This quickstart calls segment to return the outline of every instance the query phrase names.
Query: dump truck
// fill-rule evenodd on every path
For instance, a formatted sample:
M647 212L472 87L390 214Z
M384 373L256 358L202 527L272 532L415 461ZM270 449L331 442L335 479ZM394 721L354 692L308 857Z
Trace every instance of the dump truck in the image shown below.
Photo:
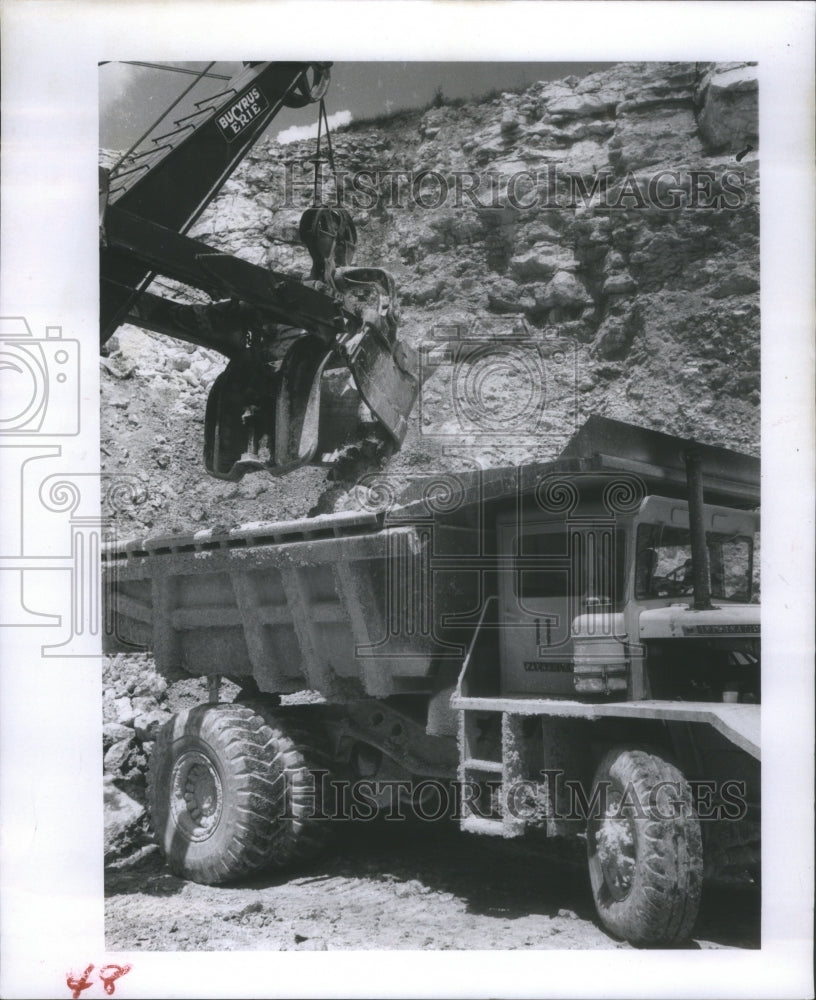
M215 885L268 866L296 866L330 848L337 822L410 809L422 819L457 820L464 832L535 843L562 836L585 842L589 878L600 922L614 935L637 945L673 945L692 935L705 879L760 879L760 617L755 560L759 523L759 465L752 456L593 416L552 462L420 477L395 497L384 482L369 481L366 510L110 544L103 555L108 610L118 644L153 649L158 670L169 679L206 677L209 701L174 717L157 733L149 769L148 802L156 837L171 869L185 878ZM236 701L220 701L222 678L240 687Z

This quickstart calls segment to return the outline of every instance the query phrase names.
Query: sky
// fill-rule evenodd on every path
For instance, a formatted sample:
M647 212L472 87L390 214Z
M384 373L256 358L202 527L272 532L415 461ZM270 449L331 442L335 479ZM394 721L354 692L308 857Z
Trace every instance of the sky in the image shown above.
M611 63L439 62L336 62L331 69L331 84L326 97L326 109L332 126L405 108L416 108L429 104L439 87L447 98L467 98L482 95L496 88L507 89L544 80L560 79L571 74L580 76L608 67ZM104 148L123 151L130 147L172 101L181 94L195 78L166 70L145 68L125 63L109 62L99 66L100 100L100 145ZM270 137L289 139L315 134L317 105L299 110L284 109L268 129ZM173 112L171 118L177 118L192 109L191 101L217 92L226 84L217 80L204 80ZM242 68L238 62L216 62L209 71L230 76ZM163 63L168 67L203 70L207 63Z

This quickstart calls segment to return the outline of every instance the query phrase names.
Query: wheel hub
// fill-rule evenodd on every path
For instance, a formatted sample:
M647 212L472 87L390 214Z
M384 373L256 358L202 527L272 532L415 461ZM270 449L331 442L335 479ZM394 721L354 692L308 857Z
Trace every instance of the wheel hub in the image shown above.
M623 900L629 893L633 886L635 867L635 833L632 817L621 810L621 793L611 792L606 810L600 821L596 834L596 850L605 884L615 900Z
M223 796L221 780L213 762L201 751L188 751L180 756L174 766L172 776L171 810L176 826L189 841L197 842L208 839L218 826L223 808Z

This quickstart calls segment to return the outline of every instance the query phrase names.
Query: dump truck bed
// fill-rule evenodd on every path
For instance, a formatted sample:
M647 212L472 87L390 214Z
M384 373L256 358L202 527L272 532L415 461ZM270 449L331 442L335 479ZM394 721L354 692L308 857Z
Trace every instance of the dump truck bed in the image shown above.
M103 558L108 613L118 642L152 648L159 670L168 677L219 675L237 678L252 677L262 691L283 693L306 689L318 690L331 701L429 691L428 679L435 657L460 647L448 645L428 616L431 607L437 617L466 608L474 598L461 588L439 585L429 600L430 581L422 554L430 538L413 526L384 527L382 515L346 512L296 521L255 523L228 530L204 530L191 534L140 539L106 547Z

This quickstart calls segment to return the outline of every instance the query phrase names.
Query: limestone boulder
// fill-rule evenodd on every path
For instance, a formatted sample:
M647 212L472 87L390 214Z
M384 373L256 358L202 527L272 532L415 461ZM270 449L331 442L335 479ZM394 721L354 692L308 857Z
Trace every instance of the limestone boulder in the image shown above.
M749 145L758 149L758 116L757 101L758 81L756 64L741 64L729 64L711 67L703 78L697 91L697 99L700 106L698 119L700 136L708 153L731 152L735 155Z
M560 248L556 248L549 244L537 244L528 250L515 255L510 261L508 271L509 275L519 282L536 281L550 278L558 271L567 272L576 270L577 263L570 252Z
M104 859L106 865L120 861L151 841L145 807L117 786L112 776L106 775L103 781L104 813Z

